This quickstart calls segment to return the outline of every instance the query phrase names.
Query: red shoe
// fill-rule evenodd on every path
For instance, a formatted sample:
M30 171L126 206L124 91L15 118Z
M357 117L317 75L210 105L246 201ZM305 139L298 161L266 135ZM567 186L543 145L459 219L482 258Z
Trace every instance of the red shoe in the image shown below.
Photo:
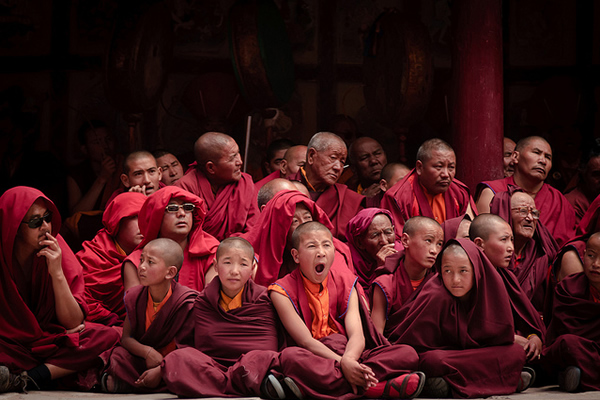
M405 374L386 381L380 382L375 386L368 389L365 394L365 397L370 398L403 398L407 399L417 397L422 391L425 381L425 374L419 371L413 373Z

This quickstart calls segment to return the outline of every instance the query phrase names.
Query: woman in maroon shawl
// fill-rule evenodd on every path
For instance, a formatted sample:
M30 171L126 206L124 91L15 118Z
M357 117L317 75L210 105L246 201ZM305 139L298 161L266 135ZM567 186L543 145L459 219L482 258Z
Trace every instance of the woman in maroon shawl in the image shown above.
M350 220L347 226L346 234L347 242L351 252L354 268L354 272L358 277L358 281L363 288L367 297L371 299L371 287L376 277L375 270L379 267L383 266L387 257L402 250L403 246L400 242L395 240L394 226L391 214L388 210L377 208L367 208L358 212L356 216Z
M258 284L265 286L275 282L279 278L292 271L296 266L291 257L288 244L292 231L302 222L317 220L332 230L333 227L325 212L313 201L300 192L296 191L283 191L276 194L266 205L253 229L242 236L251 243L259 257L259 265L254 280ZM334 237L334 245L336 249L335 264L343 266L352 270L352 257L346 244ZM303 209L308 215L295 215L298 209Z
M139 227L144 238L135 251L124 261L122 270L125 290L139 284L139 280L137 276L137 267L143 247L150 241L159 237L170 238L180 244L184 252L184 262L176 280L181 284L198 291L202 291L207 283L215 275L209 271L219 243L214 237L203 231L202 226L206 210L203 200L197 196L183 189L172 186L167 186L148 196L139 214ZM193 204L193 210L185 211L183 204ZM177 211L168 211L167 206L178 206Z
M491 263L472 241L465 239L448 241L435 266L437 273L427 280L404 307L405 317L395 332L396 342L413 346L420 355L419 369L426 373L428 380L441 377L451 389L453 396L469 398L508 394L528 386L528 382L520 383L525 362L525 353L522 347L514 343L514 327L511 307L504 283ZM449 256L459 252L466 253L466 259L472 266L473 280L471 289L461 298L454 296L445 285L442 273L446 273ZM423 393L431 386L428 381Z
M83 323L87 310L84 298L84 285L82 268L72 252L58 232L60 228L60 216L54 204L39 190L27 187L17 187L7 190L0 198L1 251L0 268L0 306L3 310L0 315L0 376L9 380L3 390L24 390L30 377L34 382L28 388L47 388L51 381L74 373L101 366L99 354L115 345L119 339L118 333L113 329L92 323ZM97 380L93 374L69 380L81 388L89 389Z
M75 254L83 267L85 283L85 296L89 309L86 320L103 324L109 326L122 326L125 316L125 309L123 301L124 291L121 276L121 266L127 255L131 253L142 240L138 225L138 214L146 199L144 194L136 192L125 192L115 197L108 205L103 214L103 222L104 228L99 231L93 240L84 242L83 249Z
M588 239L584 259L584 272L571 275L562 280L558 285L555 292L553 308L553 317L546 336L548 346L544 349L542 361L555 373L561 371L559 375L559 385L565 390L571 392L578 390L600 390L600 370L598 366L600 362L600 233L595 233Z

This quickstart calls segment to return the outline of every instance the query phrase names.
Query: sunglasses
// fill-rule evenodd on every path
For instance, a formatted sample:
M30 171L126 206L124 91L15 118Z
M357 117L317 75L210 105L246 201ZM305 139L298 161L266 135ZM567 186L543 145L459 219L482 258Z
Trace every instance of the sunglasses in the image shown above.
M42 225L44 221L49 224L52 220L52 214L53 213L49 212L48 213L40 217L35 217L33 218L28 221L23 221L20 223L27 224L29 228L33 229L37 229L38 228Z
M178 212L180 208L183 208L184 212L188 213L193 211L195 207L195 205L190 203L185 203L181 205L174 204L170 204L165 207L166 212L174 213Z

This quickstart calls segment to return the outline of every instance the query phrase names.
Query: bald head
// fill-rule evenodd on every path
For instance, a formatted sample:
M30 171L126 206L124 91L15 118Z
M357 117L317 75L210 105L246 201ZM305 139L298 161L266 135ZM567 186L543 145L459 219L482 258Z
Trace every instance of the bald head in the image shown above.
M315 221L309 221L311 222L306 222L298 226L294 231L291 238L291 247L297 250L303 236L315 232L326 232L332 237L330 230L324 225L319 222Z
M491 233L499 231L499 227L509 225L504 219L497 215L488 213L484 213L477 216L472 222L469 231L469 236L470 240L475 241L475 239L479 237L485 241L489 239Z
M197 166L210 182L214 192L220 187L239 181L242 176L242 160L239 151L239 147L233 138L225 134L217 132L208 132L199 137L194 146L194 151L197 163Z
M289 177L289 176L297 173L301 167L305 165L307 152L307 146L301 145L297 145L289 148L286 152L280 166L280 171L283 177Z
M285 190L296 190L296 186L288 180L280 178L276 178L268 182L259 189L258 193L257 198L259 209L262 210L267 203L269 201L278 193Z
M417 160L423 163L431 159L432 155L434 151L443 152L450 152L454 153L453 148L446 142L441 139L437 138L433 138L424 142L419 148L417 152Z
M153 160L156 164L156 158L148 151L142 150L138 150L140 151L135 151L128 154L126 158L123 161L123 173L128 175L131 171L132 165L137 161L145 159Z
M415 216L407 220L403 228L403 232L411 236L420 231L426 229L438 229L442 232L442 228L440 224L432 218L420 216Z
M325 151L333 145L342 145L346 150L346 145L344 141L337 135L331 132L319 132L314 135L310 140L307 146L308 150L313 149L319 152Z
M178 272L181 268L184 260L184 255L183 251L181 247L178 243L171 239L165 238L160 238L150 241L143 249L151 249L160 255L166 266L175 266Z
M199 168L205 170L207 161L217 162L220 159L224 151L234 140L231 136L218 132L207 132L197 139L194 145L194 155Z
M292 181L292 184L295 186L296 190L297 190L305 195L310 198L310 194L307 187L303 184L300 182L296 181Z
M246 240L240 237L230 237L223 240L220 244L217 249L216 255L216 259L218 260L225 255L235 251L242 253L251 260L254 259L255 252L252 245Z
M320 193L336 183L343 171L347 153L346 145L340 137L330 132L321 132L314 135L309 142L305 168L307 179L316 191Z
M401 163L387 163L381 171L380 180L381 178L380 185L382 190L386 191L393 186L399 181L405 177L411 170L405 165Z

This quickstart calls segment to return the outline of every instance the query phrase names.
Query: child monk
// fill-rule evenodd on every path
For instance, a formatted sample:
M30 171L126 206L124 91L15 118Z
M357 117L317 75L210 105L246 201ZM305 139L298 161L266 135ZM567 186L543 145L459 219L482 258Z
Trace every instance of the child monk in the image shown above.
M514 343L514 328L510 301L502 280L487 258L474 243L466 239L450 240L445 247L436 266L436 274L426 281L417 294L403 309L405 316L398 328L400 335L397 342L411 345L419 352L420 358L419 366L428 376L423 393L425 397L447 397L451 392L454 397L472 398L508 394L526 389L534 380L531 370L524 371L525 353L521 345Z
M406 373L415 369L417 362L415 351L407 346L391 345L375 331L364 304L359 298L363 290L357 283L357 278L347 269L332 266L335 254L332 234L325 226L317 222L308 222L299 226L292 235L292 256L299 267L295 270L269 287L272 301L291 341L326 360L333 360L331 370L314 380L324 383L324 391L315 395L320 398L326 395L343 398L363 396L372 397L395 397L408 398L419 396L425 376L421 373ZM310 374L323 369L313 367ZM282 356L282 364L287 361Z
M404 226L401 241L404 249L387 257L383 268L377 271L380 275L375 280L372 291L373 295L371 316L377 330L392 342L396 340L399 335L395 331L401 320L399 311L402 306L425 279L426 274L431 270L442 247L444 238L442 229L439 223L433 219L428 217L417 216L409 219Z
M153 383L160 382L160 365L164 356L184 344L190 330L188 321L198 292L185 286L179 284L173 280L182 266L184 257L182 248L175 241L165 238L159 238L149 242L143 249L138 270L138 274L141 285L136 286L127 291L124 300L127 312L124 324L121 346L114 349L110 357L108 368L102 379L103 390L111 393L133 392L164 391L165 387L159 388Z
M570 275L563 279L556 288L553 307L553 317L546 336L548 345L544 350L542 360L554 373L559 372L559 386L567 392L594 390L600 390L600 370L598 366L600 362L600 233L595 233L588 239L583 260L584 271Z

